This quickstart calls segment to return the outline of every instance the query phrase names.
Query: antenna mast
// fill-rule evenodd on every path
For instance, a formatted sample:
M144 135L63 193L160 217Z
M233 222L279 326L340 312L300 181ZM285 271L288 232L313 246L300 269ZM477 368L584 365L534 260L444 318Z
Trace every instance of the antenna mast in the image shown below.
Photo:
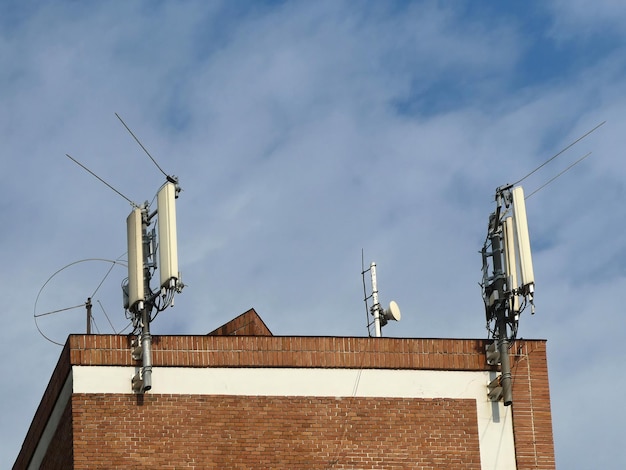
M122 283L124 307L130 314L135 333L142 332L133 342L131 355L134 360L142 360L142 366L131 380L132 390L138 393L144 393L152 388L151 374L152 370L151 350L152 338L150 331L150 323L158 313L173 305L174 293L180 293L184 287L178 268L175 200L181 190L176 177L165 173L145 147L117 113L116 116L166 179L157 194L157 210L150 214L148 201L139 206L82 164L68 154L65 155L129 202L133 208L127 220L128 264L128 279ZM157 270L156 254L158 246L160 285L154 292L150 286L153 273ZM87 301L87 328L90 333L91 313L91 299ZM155 227L150 228L153 219L157 214L158 242Z
M506 185L496 189L496 210L490 215L486 240L482 250L483 274L482 288L486 312L487 328L494 341L487 348L487 363L494 365L500 362L502 375L489 385L490 390L489 397L496 401L502 398L506 407L512 404L511 375L508 351L511 343L516 338L520 314L529 303L534 314L534 278L523 190L521 186Z
M133 342L132 357L136 360L142 360L142 368L136 373L131 382L133 391L140 393L150 390L152 386L151 375L152 370L151 349L152 337L150 331L150 323L158 313L173 305L175 293L180 293L184 287L178 268L175 200L181 190L176 177L165 172L121 117L117 112L114 114L162 174L166 177L166 181L157 193L157 210L150 215L147 201L140 207L134 208L127 220L129 270L128 283L123 285L124 297L124 306L131 314L135 331L141 330L141 335ZM160 286L154 292L150 286L153 272L157 269L156 253L158 247ZM157 215L157 229L148 230L155 215ZM152 316L153 309L157 312Z
M91 334L92 311L92 305L91 298L90 296L85 304L86 310L86 334L89 335Z
M523 189L519 184L603 125L607 121L603 121L568 145L525 176L514 183L498 187L495 195L496 209L489 217L487 236L482 249L482 265L483 279L481 285L486 314L487 330L494 341L486 346L486 362L491 365L500 364L502 374L488 385L488 396L493 402L503 398L505 407L512 404L511 375L508 351L517 334L520 314L529 304L534 315L534 276ZM529 195L530 197L591 154L588 153Z
M372 300L373 302L372 311L374 319L375 335L377 337L382 337L381 331L380 310L380 306L378 298L377 282L376 273L376 263L372 262L370 265L370 269L372 289Z
M364 270L362 260L362 273L366 310L369 318L369 314L373 315L374 321L367 323L368 334L371 338L371 333L370 329L373 323L374 329L375 337L382 337L382 327L386 325L389 320L400 321L401 317L400 309L395 301L391 301L388 309L382 309L379 302L378 294L376 270L376 262L371 262L369 270ZM371 295L367 295L365 284L365 273L370 271L371 279ZM372 306L368 303L371 298Z
M184 287L178 270L175 201L178 190L178 186L168 180L160 189L157 196L157 210L150 215L147 202L140 207L133 209L127 219L129 275L127 283L123 286L125 302L124 306L131 314L134 328L141 331L140 335L133 343L132 357L136 360L142 360L142 366L132 379L132 387L135 392L142 393L151 389L152 385L151 376L152 369L151 350L152 337L150 330L150 323L158 313L173 305L174 293L180 293ZM157 269L156 252L158 230L158 247L160 286L153 291L150 285L153 272ZM149 229L153 218L158 214L157 229ZM156 310L154 317L151 313Z

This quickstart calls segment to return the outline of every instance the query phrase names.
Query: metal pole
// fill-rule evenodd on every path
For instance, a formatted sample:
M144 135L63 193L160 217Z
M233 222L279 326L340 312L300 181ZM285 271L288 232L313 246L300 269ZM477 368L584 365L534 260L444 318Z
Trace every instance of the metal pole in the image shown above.
M504 405L509 407L512 403L511 378L510 363L508 353L508 341L506 315L506 305L504 291L505 277L502 264L502 240L499 226L491 235L491 239L493 255L494 277L494 286L497 290L499 299L496 308L496 320L498 340L498 347L500 355L502 375L501 384L503 392Z
M142 317L142 333L141 337L143 365L142 370L142 391L144 392L151 389L151 374L152 370L151 351L150 317L150 311L148 307L144 307L141 313Z
M150 286L150 270L149 266L150 248L150 242L147 232L148 221L147 206L144 205L142 217L142 237L144 246L143 253L144 280L145 300L141 313L142 335L141 333L142 356L143 361L142 374L142 393L151 389L151 374L152 370L151 351L150 316L152 307Z
M376 273L376 263L372 262L370 266L372 286L373 312L374 317L375 333L375 337L381 337L380 307L378 299L378 295Z
M86 334L89 335L91 334L91 327L92 307L91 298L88 298L86 304L86 312L87 310L86 317Z

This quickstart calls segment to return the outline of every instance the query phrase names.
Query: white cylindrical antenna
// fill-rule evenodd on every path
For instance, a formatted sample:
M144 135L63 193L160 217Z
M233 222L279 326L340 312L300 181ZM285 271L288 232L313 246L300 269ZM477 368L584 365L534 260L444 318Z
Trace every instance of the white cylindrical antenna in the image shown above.
M504 222L503 228L504 236L504 241L505 263L508 289L511 293L511 307L512 311L517 312L519 311L519 297L513 293L518 289L518 281L516 256L513 221L512 217L507 217Z
M137 304L144 301L145 296L143 264L144 260L143 251L142 222L142 210L136 207L127 218L128 267L128 300L129 310L135 312L143 307L137 308Z
M160 287L170 289L174 288L179 277L178 265L177 246L176 213L175 205L176 185L170 182L166 182L159 191L157 197L158 228L159 246L159 257Z
M381 323L380 318L381 310L378 298L377 282L376 275L376 263L372 262L370 266L371 279L372 287L372 296L373 306L372 306L374 318L375 332L375 337L381 337Z
M529 236L523 188L520 185L512 189L513 211L513 215L515 226L518 252L519 256L521 280L521 286L525 293L530 292L531 286L534 282L534 275Z

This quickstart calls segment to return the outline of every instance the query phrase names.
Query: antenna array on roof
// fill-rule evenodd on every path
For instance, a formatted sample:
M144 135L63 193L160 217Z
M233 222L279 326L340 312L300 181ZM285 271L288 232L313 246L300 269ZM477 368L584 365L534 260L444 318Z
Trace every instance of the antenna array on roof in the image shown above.
M497 401L503 399L505 406L512 405L511 374L508 353L509 346L517 337L520 315L528 305L534 315L534 291L535 283L529 236L524 193L520 183L600 127L607 121L604 121L574 141L515 183L498 187L495 194L496 208L489 218L487 236L482 249L482 270L483 278L481 284L488 331L494 341L487 346L486 355L488 364L495 365L500 364L502 375L488 384L490 400ZM591 154L588 153L529 195L533 195Z
M142 366L132 379L131 383L133 391L140 393L150 390L152 386L151 377L152 368L150 324L158 313L173 305L175 293L180 293L184 287L178 268L176 218L175 200L181 190L176 177L165 173L120 116L116 112L116 116L166 179L157 194L157 210L151 213L148 202L138 205L75 159L66 154L72 160L130 203L133 208L127 219L128 265L128 277L122 284L124 307L133 325L133 334L138 335L133 342L132 357L136 360L142 360ZM152 277L158 268L161 283L154 290L150 285ZM156 230L153 224L156 219Z
M376 263L372 262L369 269L365 270L362 262L362 274L364 293L364 299L366 307L366 314L368 319L367 323L368 335L372 337L371 329L373 325L374 329L374 337L382 337L382 327L386 325L389 320L400 321L401 317L400 309L395 301L391 301L388 309L383 309L379 303L376 272ZM367 295L365 280L365 275L369 270L371 277L371 294ZM371 322L368 315L372 315L373 319Z
M505 406L512 403L510 382L511 376L508 358L509 343L514 340L517 334L520 313L529 305L534 314L534 277L523 189L519 186L507 185L496 189L496 210L489 217L487 238L482 249L483 271L482 289L488 329L494 340L492 348L494 352L497 344L498 359L492 362L502 362L502 378L498 380L499 393L491 393L490 397L497 399L503 397Z

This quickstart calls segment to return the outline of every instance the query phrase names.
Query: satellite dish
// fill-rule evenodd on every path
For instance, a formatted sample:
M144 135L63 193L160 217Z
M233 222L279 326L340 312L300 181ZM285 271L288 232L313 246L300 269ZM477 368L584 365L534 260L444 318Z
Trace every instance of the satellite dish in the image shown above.
M401 314L400 309L398 305L395 301L391 301L389 305L389 308L384 310L383 315L386 320L390 320L399 321L401 320Z

